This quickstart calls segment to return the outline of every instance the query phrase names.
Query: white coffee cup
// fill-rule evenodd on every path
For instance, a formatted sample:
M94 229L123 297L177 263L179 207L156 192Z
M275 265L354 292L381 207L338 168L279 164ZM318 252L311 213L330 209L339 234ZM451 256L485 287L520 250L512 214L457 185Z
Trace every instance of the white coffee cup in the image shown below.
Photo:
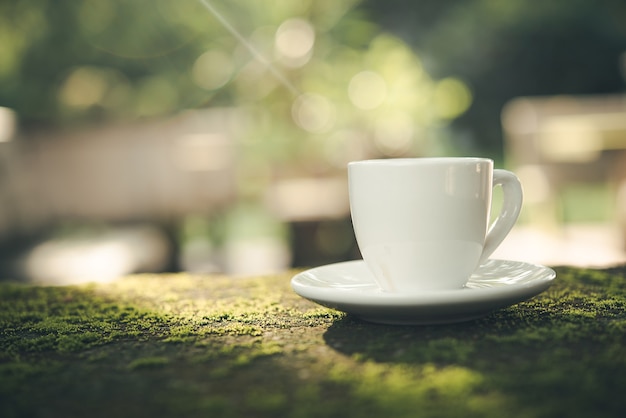
M493 168L493 161L485 158L409 158L359 161L348 163L349 192L352 220L358 245L363 258L383 291L409 293L463 288L476 268L489 257L505 238L517 220L522 204L522 190L520 182L512 172ZM488 230L493 187L502 186L503 202L500 213Z

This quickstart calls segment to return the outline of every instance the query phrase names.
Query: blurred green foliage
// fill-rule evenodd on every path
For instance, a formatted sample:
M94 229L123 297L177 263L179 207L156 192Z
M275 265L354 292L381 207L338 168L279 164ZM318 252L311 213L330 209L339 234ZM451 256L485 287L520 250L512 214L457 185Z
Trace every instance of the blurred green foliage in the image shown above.
M329 161L342 168L347 160L370 155L420 155L441 152L445 145L433 132L468 109L473 97L465 83L451 75L435 81L424 69L420 58L404 41L383 31L357 6L358 0L276 1L269 3L258 0L217 1L179 0L79 0L22 0L0 3L0 104L17 110L23 126L75 124L124 119L131 120L168 115L190 108L225 106L242 108L238 140L244 145L243 166L251 166L260 159L283 162Z
M357 142L371 146L375 153L394 156L483 152L496 157L501 153L500 110L506 101L519 95L608 93L624 91L624 79L620 71L620 56L626 49L626 4L619 0L603 0L598 2L555 0L530 5L522 0L419 1L317 0L264 2L260 0L209 1L195 0L18 0L0 2L0 105L16 109L24 126L88 123L101 120L145 118L171 114L184 109L219 106L245 107L249 130L246 146L257 159L265 155L274 160L291 160L300 155L344 163L345 158L335 158ZM453 142L445 142L445 128L454 119ZM221 21L223 17L240 36L239 40ZM295 138L322 138L318 143Z
M573 95L624 93L626 83L626 2L619 0L555 0L540 2L530 2L522 0L421 0L417 2L410 0L364 0L362 7L368 9L382 27L407 41L420 55L428 71L435 77L456 76L466 81L474 93L473 106L452 124L456 132L454 147L478 148L498 156L502 153L501 109L508 100L520 96L575 94Z

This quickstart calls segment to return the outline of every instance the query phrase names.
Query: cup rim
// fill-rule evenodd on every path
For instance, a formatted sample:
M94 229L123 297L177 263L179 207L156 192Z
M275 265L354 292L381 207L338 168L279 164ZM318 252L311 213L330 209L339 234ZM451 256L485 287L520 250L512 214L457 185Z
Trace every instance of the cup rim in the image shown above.
M492 159L484 157L418 157L412 158L408 157L406 158L368 159L366 160L352 161L348 163L348 166L373 165L402 166L418 165L441 164L465 164L488 163L493 163Z

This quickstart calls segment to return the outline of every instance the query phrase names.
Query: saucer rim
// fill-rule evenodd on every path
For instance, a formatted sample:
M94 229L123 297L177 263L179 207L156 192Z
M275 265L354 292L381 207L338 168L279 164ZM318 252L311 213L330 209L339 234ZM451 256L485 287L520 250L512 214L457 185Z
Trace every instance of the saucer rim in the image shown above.
M354 260L328 264L311 268L298 273L292 277L291 282L292 289L301 296L320 304L344 311L347 310L334 306L365 306L385 308L390 307L425 307L468 305L483 303L494 303L501 302L507 305L523 301L544 291L552 284L556 277L556 272L551 268L543 265L514 260L490 259L486 262L496 263L496 267L505 263L513 263L527 270L537 271L541 275L527 282L519 283L506 283L496 287L466 287L449 290L427 291L414 294L390 293L377 288L375 282L371 281L372 287L355 289L324 287L314 287L302 282L307 275L316 274L320 271L339 268L357 268L365 263L363 260Z

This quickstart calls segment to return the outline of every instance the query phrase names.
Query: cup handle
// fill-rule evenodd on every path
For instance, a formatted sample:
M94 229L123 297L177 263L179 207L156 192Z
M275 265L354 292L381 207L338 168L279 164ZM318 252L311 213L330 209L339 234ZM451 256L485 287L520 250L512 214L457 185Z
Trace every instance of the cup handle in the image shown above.
M490 227L486 236L480 261L480 264L484 263L502 242L514 225L518 218L521 210L523 198L522 186L516 175L509 171L498 169L494 169L493 174L493 182L492 187L501 186L503 191L503 203L500 214Z

